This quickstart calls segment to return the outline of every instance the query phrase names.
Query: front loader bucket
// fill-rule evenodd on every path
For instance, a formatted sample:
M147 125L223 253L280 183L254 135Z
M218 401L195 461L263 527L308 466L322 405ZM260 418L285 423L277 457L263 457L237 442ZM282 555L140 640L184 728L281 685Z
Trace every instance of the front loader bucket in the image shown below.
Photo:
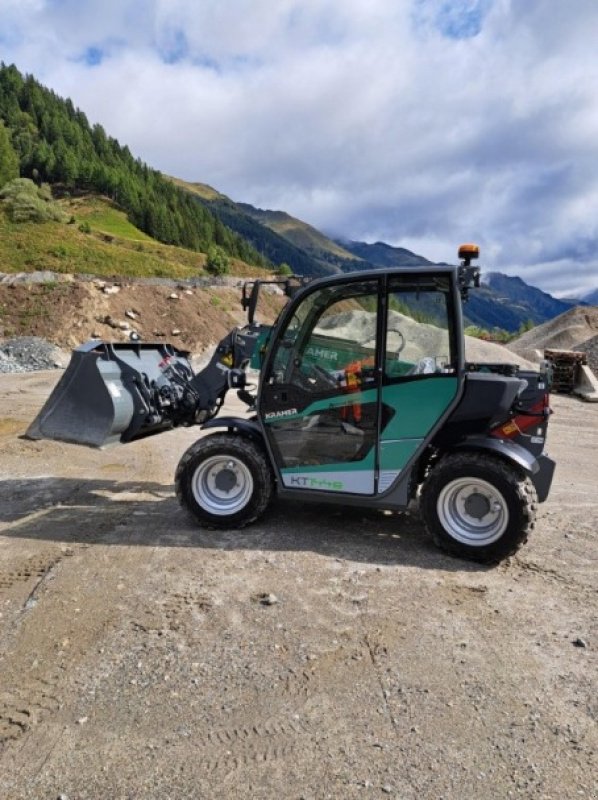
M74 350L68 367L41 410L24 434L28 439L50 439L97 447L131 440L173 426L153 408L151 387L168 382L164 375L164 367L173 363L193 375L185 353L168 345L139 343L115 344L95 340L82 345Z

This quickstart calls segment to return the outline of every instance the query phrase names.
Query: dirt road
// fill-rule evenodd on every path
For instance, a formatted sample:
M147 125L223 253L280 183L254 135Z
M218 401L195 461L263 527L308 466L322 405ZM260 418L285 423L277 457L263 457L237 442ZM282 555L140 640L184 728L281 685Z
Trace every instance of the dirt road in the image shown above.
M0 798L20 798L259 799L381 798L550 798L597 797L597 547L598 406L556 396L548 448L559 464L552 495L542 507L536 532L517 557L491 570L450 558L435 550L416 515L392 516L276 503L262 522L242 533L197 533L173 497L172 477L177 460L198 432L186 429L105 452L19 439L58 374L0 375Z

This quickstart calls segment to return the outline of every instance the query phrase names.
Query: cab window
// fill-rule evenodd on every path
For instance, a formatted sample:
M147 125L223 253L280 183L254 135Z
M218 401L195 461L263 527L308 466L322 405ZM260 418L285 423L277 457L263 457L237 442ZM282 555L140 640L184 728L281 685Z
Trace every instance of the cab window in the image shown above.
M386 379L409 378L421 375L448 374L456 372L456 358L451 321L452 298L449 277L444 275L421 278L412 275L392 276L390 282L387 309L384 371Z

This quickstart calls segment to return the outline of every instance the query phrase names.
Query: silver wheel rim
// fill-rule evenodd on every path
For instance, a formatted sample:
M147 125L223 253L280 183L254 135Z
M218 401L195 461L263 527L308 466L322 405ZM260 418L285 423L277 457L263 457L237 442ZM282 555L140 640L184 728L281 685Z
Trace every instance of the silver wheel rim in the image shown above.
M244 462L233 456L223 455L217 455L207 459L198 467L193 476L191 484L193 495L200 507L211 514L220 516L231 515L243 509L247 504L252 496L254 485L253 479L250 471Z
M479 547L490 545L500 539L506 529L509 519L508 507L502 494L491 484L483 480L467 477L451 481L442 490L437 501L437 513L443 528L455 540L463 544Z

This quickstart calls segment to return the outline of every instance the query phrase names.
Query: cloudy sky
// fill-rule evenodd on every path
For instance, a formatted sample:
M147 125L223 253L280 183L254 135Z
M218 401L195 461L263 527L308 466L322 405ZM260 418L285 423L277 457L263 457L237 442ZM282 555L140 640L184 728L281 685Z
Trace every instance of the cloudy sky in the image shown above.
M333 235L405 246L434 260L454 261L458 243L473 240L482 245L482 266L516 275L555 294L574 294L598 287L598 2L594 0L251 0L0 0L0 59L30 73L61 96L65 96L151 166L184 179L208 183L234 199L270 209L282 209Z

